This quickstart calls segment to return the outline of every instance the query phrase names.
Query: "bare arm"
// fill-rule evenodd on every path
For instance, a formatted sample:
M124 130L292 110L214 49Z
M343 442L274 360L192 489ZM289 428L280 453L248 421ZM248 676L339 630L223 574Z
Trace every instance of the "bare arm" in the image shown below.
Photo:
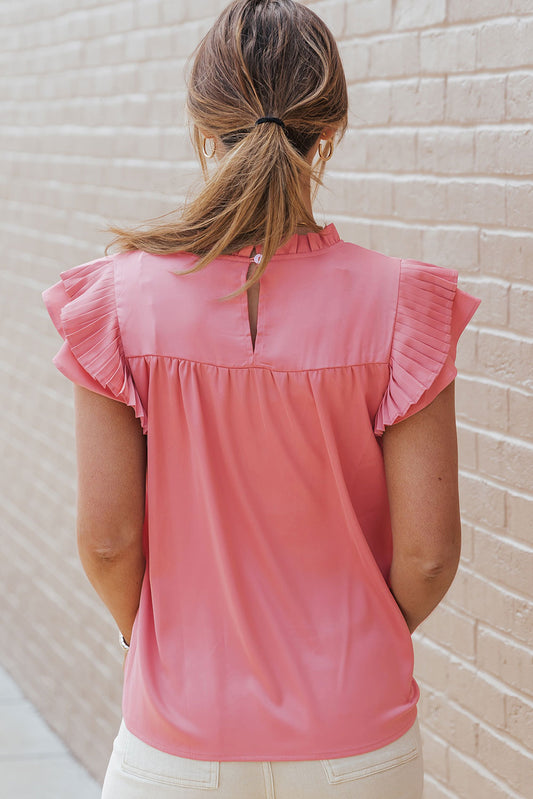
M393 555L389 580L389 586L405 618L411 633L432 611L445 595L453 580L459 563L461 546L461 531L458 486L458 470L454 383L452 382L428 406L407 419L387 427L383 435L383 450L392 523Z
M146 459L146 439L132 408L75 384L76 437L78 474L77 535L79 556L87 577L113 617L128 642L138 608L145 565L142 540L144 516Z

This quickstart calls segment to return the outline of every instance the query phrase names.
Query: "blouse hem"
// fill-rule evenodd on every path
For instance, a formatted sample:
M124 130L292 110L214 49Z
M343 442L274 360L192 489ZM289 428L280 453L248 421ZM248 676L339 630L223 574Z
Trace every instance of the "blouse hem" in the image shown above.
M149 740L145 737L124 719L124 723L129 733L138 738L148 745L168 754L184 758L225 762L252 762L300 761L334 759L369 753L385 746L397 740L409 731L417 720L417 709L416 704L407 715L408 721L407 725L403 726L400 731L371 744L369 748L354 750L351 746L344 750L331 750L311 753L305 756L297 755L281 755L274 753L270 753L258 755L234 755L228 757L213 753L197 752L182 749L169 752L162 743Z

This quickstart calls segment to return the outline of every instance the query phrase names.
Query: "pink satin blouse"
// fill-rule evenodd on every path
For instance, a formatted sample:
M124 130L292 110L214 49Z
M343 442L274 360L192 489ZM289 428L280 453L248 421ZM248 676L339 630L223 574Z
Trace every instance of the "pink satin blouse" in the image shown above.
M61 280L42 293L46 307L64 342L53 363L71 381L133 407L147 438L146 507L144 541L147 564L125 672L122 710L126 727L145 742L168 753L203 760L301 760L343 757L379 748L403 735L415 721L420 690L413 676L413 650L410 632L387 584L392 552L391 526L380 437L385 428L425 407L457 375L454 363L457 340L480 302L457 288L457 271L413 260L391 257L342 240L332 223L320 233L296 234L274 256L261 279L255 349L250 334L246 293L225 303L218 300L245 283L252 247L218 258L197 274L173 275L195 263L191 254L154 255L138 250L99 258L61 272Z

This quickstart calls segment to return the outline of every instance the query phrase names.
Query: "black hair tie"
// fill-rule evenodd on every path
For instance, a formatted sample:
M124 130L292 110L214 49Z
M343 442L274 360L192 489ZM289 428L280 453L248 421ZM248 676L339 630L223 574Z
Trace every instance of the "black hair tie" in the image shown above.
M283 128L285 132L287 132L287 128L285 124L281 119L274 117L264 117L257 120L255 124L256 125L267 123L274 123L278 125Z

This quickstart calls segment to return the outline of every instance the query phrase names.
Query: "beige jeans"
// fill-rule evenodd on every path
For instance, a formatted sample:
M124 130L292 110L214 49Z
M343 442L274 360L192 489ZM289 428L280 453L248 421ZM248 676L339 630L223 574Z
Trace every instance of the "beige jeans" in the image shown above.
M423 759L418 717L410 730L394 742L371 752L327 760L287 761L206 761L171 755L151 747L130 733L122 720L104 780L102 799L236 799L421 799L423 792Z

